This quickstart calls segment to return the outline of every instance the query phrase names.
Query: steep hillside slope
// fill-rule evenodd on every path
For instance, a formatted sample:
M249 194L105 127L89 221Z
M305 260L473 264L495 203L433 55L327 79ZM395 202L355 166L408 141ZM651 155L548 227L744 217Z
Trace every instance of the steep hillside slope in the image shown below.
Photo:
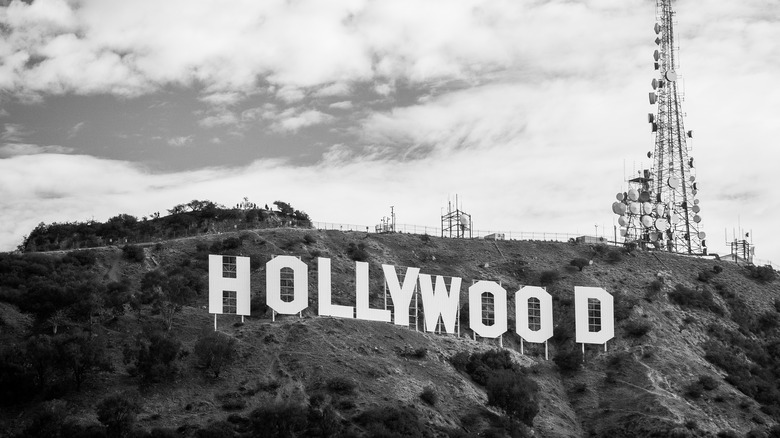
M111 366L90 375L79 392L60 382L38 395L3 408L0 435L18 434L45 413L101 434L95 404L110 394L138 391L141 397L135 428L140 431L178 429L181 436L206 434L208 425L231 436L252 432L252 413L260 407L289 405L328 406L341 434L372 435L373 423L394 424L378 412L389 412L421 427L394 436L464 436L513 434L500 409L489 406L486 388L452 363L455 355L504 348L537 386L538 413L533 420L533 431L513 431L547 437L616 436L742 436L750 431L769 434L780 416L775 349L780 319L776 305L780 284L769 276L754 278L748 268L714 260L570 243L527 241L460 240L402 234L374 234L298 229L269 229L166 241L143 247L143 257L129 258L118 248L96 248L94 262L48 268L64 279L74 278L76 270L105 288L102 301L87 310L69 305L56 337L85 332L106 343ZM370 294L374 308L385 303L381 264L418 267L426 274L462 277L461 305L467 302L467 288L475 280L495 280L509 292L509 331L501 340L475 339L464 323L460 336L426 333L382 323L317 316L317 256L332 260L333 303L355 304L355 260L364 258L370 265ZM183 345L173 364L179 371L162 381L141 384L125 360L144 328L158 325L161 318L142 298L149 287L147 273L157 270L186 279L194 276L205 282L209 253L251 256L252 314L242 325L238 317L220 316L219 330L237 341L238 360L216 378L202 374L194 354L196 341L213 328L213 317L207 313L207 289L192 298L173 317L171 335ZM31 335L51 334L55 305L41 309L24 301L25 294L46 294L35 289L46 272L16 270L0 287L0 336L4 344L5 368L21 376L36 375L30 361L11 361L12 352L24 352ZM265 304L265 263L276 255L297 255L309 266L309 307L299 316L277 316L274 322ZM584 363L580 345L574 343L574 286L600 286L615 296L616 337L605 346L586 345ZM523 343L514 332L514 293L524 285L544 285L554 298L555 335L549 344L550 360L545 360L544 345ZM5 267L12 258L74 259L68 252L4 257ZM108 295L125 288L127 301L107 313ZM593 261L581 271L570 264L574 258ZM329 436L309 429L295 436ZM436 395L420 398L426 389Z

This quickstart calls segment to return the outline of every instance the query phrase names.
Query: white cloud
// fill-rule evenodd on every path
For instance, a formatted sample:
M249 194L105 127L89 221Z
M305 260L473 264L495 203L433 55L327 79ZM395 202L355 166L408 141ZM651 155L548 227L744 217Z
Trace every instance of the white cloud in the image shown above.
M69 131L67 136L69 139L75 137L78 133L84 126L86 122L82 121L73 126Z
M56 145L41 145L22 143L4 143L0 148L0 158L5 158L23 155L48 154L67 154L73 152L73 148Z
M329 107L332 108L342 110L349 110L353 108L353 103L350 101L341 101L330 104Z
M167 141L167 145L175 147L184 147L192 144L193 138L192 134L189 136L180 136L169 138Z
M305 110L299 113L294 109L290 109L280 113L273 118L274 122L269 127L274 131L282 133L293 133L301 129L315 125L327 123L334 119L332 116L315 110Z

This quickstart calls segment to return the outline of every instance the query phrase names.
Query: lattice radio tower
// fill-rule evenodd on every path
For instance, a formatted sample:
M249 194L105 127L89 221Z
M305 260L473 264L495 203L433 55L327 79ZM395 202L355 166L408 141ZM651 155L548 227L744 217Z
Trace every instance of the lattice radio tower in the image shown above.
M656 112L648 114L648 121L655 136L655 152L648 152L648 158L653 158L653 169L641 171L639 177L629 179L629 191L617 195L618 202L613 205L613 211L620 215L621 233L627 242L635 242L644 247L651 246L672 252L690 254L706 254L706 236L701 225L699 200L695 198L698 191L691 148L686 141L694 136L692 131L685 131L683 122L682 99L678 90L678 62L675 55L674 16L670 0L656 0L655 42L658 47L653 54L656 75L651 82L653 91L649 93L649 103L656 106Z

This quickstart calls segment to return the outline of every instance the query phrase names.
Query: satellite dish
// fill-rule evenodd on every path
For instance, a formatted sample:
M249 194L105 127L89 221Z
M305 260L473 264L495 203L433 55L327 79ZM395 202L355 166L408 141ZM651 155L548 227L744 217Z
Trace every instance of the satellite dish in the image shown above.
M651 82L652 87L654 90L658 88L658 80L655 78L653 78Z
M658 127L656 123L652 123L651 128L651 132L657 132L657 129Z
M654 114L650 113L648 113L648 123L653 123L654 121Z
M648 151L647 153L647 157L650 158L652 157L652 152Z
M617 201L623 201L625 198L625 193L617 193L616 197Z
M694 160L692 156L689 160L688 165L689 163L689 167L693 168L694 166Z
M655 208L656 212L656 215L660 217L661 216L662 216L664 212L664 208L663 204L657 204Z
M639 199L637 199L641 202L649 202L650 200L650 193L646 191L642 191L639 195Z
M653 226L653 220L651 216L647 215L643 215L641 218L641 222L644 227L649 228Z
M701 239L705 239L706 237L706 233L702 231L698 233L698 237ZM704 242L701 243L704 245Z
M693 186L692 186L694 190L698 190L697 184L699 183L693 183Z
M661 40L658 36L655 40L656 45L660 45L661 41Z
M694 182L696 178L695 176L691 175L689 178L690 183L691 182Z
M676 214L671 214L670 218L670 222L672 225L676 225L678 224L680 219L678 215Z
M688 138L692 138L693 136L693 132L694 131L691 130L687 131L687 134Z
M659 61L660 57L660 54L658 50L655 50L653 56L653 57L655 61Z
M660 24L659 23L655 23L654 28L655 33L658 34L660 33L662 28Z
M700 223L701 221L701 217L698 215L694 215L693 220L696 223Z
M612 210L614 214L621 215L620 208L621 204L622 206L623 204L619 202L613 202L612 206Z
M624 226L628 225L627 224L627 221L625 217L626 216L620 216L618 219L618 221L619 225Z
M681 206L683 209L687 209L687 201L683 201L681 204Z
M656 93L652 92L650 93L649 94L649 100L651 105L655 104L657 100L657 98Z
M468 227L469 225L469 220L468 216L462 215L459 220L460 220L461 225Z
M677 80L677 76L675 72L670 70L665 73L665 77L668 81L673 82Z
M660 219L656 219L655 224L656 229L662 232L668 230L670 225L669 224L668 220L667 220L663 218L658 218Z
M694 190L693 188L692 193L694 196L697 194L697 190L695 189Z
M627 230L625 228L621 228L620 231L620 233L621 237L625 237L627 234Z
M692 208L692 211L695 213L699 213L701 209L700 206L696 205L695 204Z
M706 245L706 241L704 240L703 239L701 243L703 247L704 247L708 246Z
M644 214L648 215L652 214L653 210L653 205L649 202L644 202L642 205L642 210Z
M630 201L637 201L639 196L639 194L637 190L635 189L630 189L628 192L628 197Z
M660 66L661 65L657 62L654 63L654 68L655 70L659 70Z
M631 202L629 205L629 209L630 213L636 215L640 214L641 208L641 204L640 204L636 202Z
M700 201L698 199L694 199L694 205L698 205Z
M678 188L680 183L679 179L678 179L675 177L669 177L667 181L669 186L674 189Z
M653 231L649 233L649 239L654 242L658 240L658 237L659 239L658 233Z

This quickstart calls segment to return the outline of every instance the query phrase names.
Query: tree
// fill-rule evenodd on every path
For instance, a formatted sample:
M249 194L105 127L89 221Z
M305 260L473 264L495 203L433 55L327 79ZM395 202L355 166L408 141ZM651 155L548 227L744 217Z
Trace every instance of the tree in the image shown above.
M57 334L59 326L65 325L70 321L67 315L67 311L64 309L57 309L46 321L48 325L52 327L53 334Z
M136 416L140 411L141 407L136 397L117 394L104 398L96 407L97 416L99 421L106 426L107 437L126 437L132 430Z
M194 347L194 352L201 367L208 371L213 372L215 378L219 378L221 371L231 365L235 360L237 355L235 339L231 338L224 334L217 332L209 332L199 338Z
M488 404L504 410L509 417L532 427L534 418L539 411L539 407L536 394L537 386L534 382L517 371L509 370L498 370L491 373L487 383Z
M295 209L289 204L285 202L281 201L274 201L273 204L276 205L282 215L291 217L294 215Z
M583 271L584 267L588 266L590 265L590 261L586 259L582 258L576 258L570 261L570 265L578 268L580 270L578 271Z
M89 334L80 334L59 338L57 340L57 365L72 376L77 391L80 391L82 384L90 374L99 370L107 371L111 369L110 363L106 355L106 350L105 346L99 338L94 338Z
M57 358L57 349L51 337L46 335L38 335L28 339L25 345L25 359L32 369L35 375L36 384L40 389L44 389L48 383L48 379L53 371Z
M199 293L203 286L202 280L190 269L178 268L166 274L160 270L151 271L144 275L141 282L142 293L141 302L145 304L151 303L156 311L161 314L165 323L167 330L171 330L174 316Z
M127 368L131 375L140 375L143 383L150 383L160 382L175 376L178 370L175 362L178 357L181 346L181 342L160 331L147 329L135 337L134 344L124 347L124 361L131 366Z

